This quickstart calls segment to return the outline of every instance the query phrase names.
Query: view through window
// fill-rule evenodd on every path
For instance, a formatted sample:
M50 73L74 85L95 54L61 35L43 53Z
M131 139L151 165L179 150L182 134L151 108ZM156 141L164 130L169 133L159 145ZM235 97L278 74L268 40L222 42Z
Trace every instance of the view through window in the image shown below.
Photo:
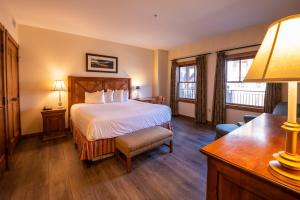
M179 69L179 73L178 92L178 96L179 98L190 99L195 99L196 80L196 72L195 65L192 65L188 66L180 66Z
M227 60L226 63L227 72L226 95L226 104L234 104L259 107L264 107L264 100L266 84L264 83L242 83L253 61L253 58L248 58L246 59L241 59Z

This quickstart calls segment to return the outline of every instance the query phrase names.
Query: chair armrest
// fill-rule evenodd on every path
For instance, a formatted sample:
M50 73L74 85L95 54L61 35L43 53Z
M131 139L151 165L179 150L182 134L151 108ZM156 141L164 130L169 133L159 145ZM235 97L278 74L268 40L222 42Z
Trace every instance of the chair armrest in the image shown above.
M244 122L237 122L236 125L239 126L239 127L244 125L246 123Z
M256 115L244 115L244 122L246 123L252 120L258 116Z

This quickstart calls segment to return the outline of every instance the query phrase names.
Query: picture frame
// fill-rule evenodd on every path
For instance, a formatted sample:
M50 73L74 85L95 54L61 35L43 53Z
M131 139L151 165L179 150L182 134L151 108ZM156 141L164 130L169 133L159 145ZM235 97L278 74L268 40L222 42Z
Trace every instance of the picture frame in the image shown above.
M89 72L95 72L114 73L118 73L118 57L109 56L103 55L94 54L90 53L86 53L86 71Z

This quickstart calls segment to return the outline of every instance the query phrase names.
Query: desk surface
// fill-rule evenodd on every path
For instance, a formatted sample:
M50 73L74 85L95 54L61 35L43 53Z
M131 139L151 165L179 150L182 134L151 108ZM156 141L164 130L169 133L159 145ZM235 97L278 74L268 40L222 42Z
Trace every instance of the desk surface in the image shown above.
M300 186L296 186L282 181L277 178L270 173L268 165L269 161L272 160L272 154L285 149L285 132L280 126L286 119L286 117L276 116L269 114L262 114L260 116L243 126L199 150L208 156L237 167L242 170L286 188L300 193ZM298 144L298 154L300 149Z

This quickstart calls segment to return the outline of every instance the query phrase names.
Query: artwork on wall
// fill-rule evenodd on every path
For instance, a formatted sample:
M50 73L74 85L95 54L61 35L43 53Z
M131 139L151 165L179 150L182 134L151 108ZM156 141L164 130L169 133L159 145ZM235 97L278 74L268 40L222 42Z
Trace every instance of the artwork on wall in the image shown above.
M86 56L86 71L91 72L100 72L113 73L117 73L118 71L118 59L117 57L101 55L87 53Z

